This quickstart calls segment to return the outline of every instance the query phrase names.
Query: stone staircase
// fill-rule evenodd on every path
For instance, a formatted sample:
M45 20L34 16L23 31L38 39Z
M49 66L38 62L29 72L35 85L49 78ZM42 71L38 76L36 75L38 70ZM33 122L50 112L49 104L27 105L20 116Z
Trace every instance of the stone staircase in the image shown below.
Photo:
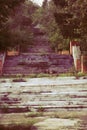
M29 53L31 54L22 54L18 56L7 57L5 62L3 70L3 74L28 74L37 73L35 74L42 73L48 73L52 74L55 73L55 74L68 72L72 66L73 64L73 60L71 56L66 55L50 54L46 54L42 55L38 54L34 53L36 54Z
M22 75L37 74L43 73L54 74L65 73L69 71L72 68L73 64L73 60L72 56L68 55L59 55L53 52L49 44L49 42L46 37L41 36L39 37L40 36L36 37L35 42L31 47L30 49L29 47L26 53L22 53L18 56L10 56L6 57L6 58L3 69L3 75L9 75L24 74Z
M52 124L52 122L55 123L49 130L55 130L54 126L57 126L57 124L60 124L56 130L82 130L87 130L87 83L87 79L82 79L82 78L79 80L74 77L51 77L49 78L24 78L25 82L13 82L13 78L4 78L4 82L1 78L0 81L0 124L5 124L7 127L7 124L12 122L12 126L15 119L17 123L18 124L22 118L24 122L24 119L31 120L31 118L35 120L35 119L39 119L39 121L33 125L37 126L35 125L38 123L43 123L42 127L39 127L41 125L38 125L38 128L42 128L37 130L46 130L46 128ZM75 121L76 119L76 122L72 125L66 126L64 123L70 124L70 121ZM49 119L53 121L48 123L47 121L44 125L44 121L50 120ZM63 121L63 123L62 127L58 128L60 126ZM20 115L24 115L25 118L24 118ZM45 124L47 124L47 127L45 127ZM59 120L60 122L57 121Z
M13 79L5 79L5 83L4 83L0 81L0 106L2 106L6 104L7 104L9 112L20 112L32 110L37 111L42 110L40 109L41 107L43 111L44 110L52 112L52 111L65 110L78 110L76 111L83 110L87 110L87 80L85 79L77 80L73 78L75 77L70 78L66 77L63 78L59 77L55 78L49 77L51 78L34 78L32 79L26 78L24 82L14 82ZM4 108L0 107L0 110L4 110L2 109Z

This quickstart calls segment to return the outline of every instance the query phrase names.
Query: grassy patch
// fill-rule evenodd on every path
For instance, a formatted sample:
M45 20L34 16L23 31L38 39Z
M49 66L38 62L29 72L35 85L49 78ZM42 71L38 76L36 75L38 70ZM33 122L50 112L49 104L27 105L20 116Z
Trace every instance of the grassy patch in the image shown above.
M63 73L58 75L60 76L58 77L70 77L75 75L72 73Z
M80 72L79 73L78 71L77 76L82 77L87 75L87 74Z
M73 71L73 72L62 73L56 74L40 73L38 74L28 74L24 75L24 74L10 75L6 75L0 76L0 78L20 78L18 79L27 78L37 78L50 77L69 77L73 76L78 77L76 76L80 77L87 76L87 73L85 73Z
M37 112L46 112L46 109L44 107L40 106L39 108L38 106Z
M25 118L29 118L30 117L34 118L35 117L39 117L43 116L43 112L29 112L31 113L26 113L25 116Z
M0 126L0 130L31 130L36 129L34 125L33 127L33 121L31 124L25 125L20 124L22 125L12 125L12 124L7 126L1 125Z
M41 73L37 75L37 78L48 77L52 77L52 75L50 74Z
M17 78L19 79L14 79L11 81L16 82L26 82L26 80L22 78Z
M34 126L34 124L39 122L40 121L42 120L38 118L40 116L36 117L37 115L38 114L30 113L32 114L26 113L20 113L22 114L18 113L9 114L11 113L7 114L4 114L4 117L0 119L0 130L34 130L32 129L36 130Z
M65 111L60 111L58 112L50 113L50 116L53 118L57 118L70 119L74 119L77 118L75 119L83 117L85 114L87 117L86 111L69 111L71 112Z
M43 121L49 118L53 118L68 119L73 119L71 120L76 119L84 119L84 120L87 119L87 111L59 111L55 112L41 112L43 113L39 112L34 112L24 113L18 114L20 113L16 114L18 113L14 114L4 114L4 116L1 120L0 118L1 121L0 122L1 126L0 124L0 130L37 130L37 127L35 127L35 124L39 122ZM84 118L85 116L85 119Z

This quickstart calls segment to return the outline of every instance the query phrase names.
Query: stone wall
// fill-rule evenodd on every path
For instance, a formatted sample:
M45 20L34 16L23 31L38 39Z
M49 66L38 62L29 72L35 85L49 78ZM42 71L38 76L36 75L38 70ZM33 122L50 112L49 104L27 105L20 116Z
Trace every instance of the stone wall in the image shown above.
M58 54L63 55L70 55L70 52L67 50L61 50L63 51L58 51Z
M77 41L71 41L70 44L70 54L73 55L73 47L76 46L80 46L79 42Z
M14 56L19 55L19 51L11 50L13 51L7 51L7 56Z
M6 54L4 53L0 53L0 75L2 75L3 66L5 61L5 58Z
M87 72L87 55L82 55L81 58L81 72L83 73Z
M76 71L80 72L85 73L87 72L87 55L82 55L80 48L80 46L79 42L75 41L71 42L70 43L70 53L73 57L74 61L74 64Z

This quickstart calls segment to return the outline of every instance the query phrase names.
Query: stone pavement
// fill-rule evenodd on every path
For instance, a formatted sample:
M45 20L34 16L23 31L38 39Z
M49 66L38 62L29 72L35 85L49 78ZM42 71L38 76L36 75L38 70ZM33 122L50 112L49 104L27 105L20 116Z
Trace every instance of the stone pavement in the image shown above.
M63 78L59 77L56 77L52 78L35 78L31 79L25 78L26 82L13 82L12 79L5 79L5 82L0 81L0 104L2 105L6 105L10 108L13 108L12 112L13 110L14 112L17 107L22 108L26 111L27 111L30 109L36 111L40 108L42 108L47 111L55 111L63 109L72 110L78 109L78 110L82 109L86 110L87 108L87 79L80 79L76 80L75 77L70 77L72 78L66 77Z
M51 77L47 78L26 78L22 80L20 81L22 82L14 82L12 81L17 81L12 78L8 79L9 78L0 79L0 124L10 123L14 122L14 124L28 120L28 121L32 119L32 121L38 120L35 124L34 122L34 127L32 127L36 129L29 129L32 130L87 130L87 79L85 78L76 79L75 77ZM22 118L23 120L20 119ZM39 113L39 117L38 116Z

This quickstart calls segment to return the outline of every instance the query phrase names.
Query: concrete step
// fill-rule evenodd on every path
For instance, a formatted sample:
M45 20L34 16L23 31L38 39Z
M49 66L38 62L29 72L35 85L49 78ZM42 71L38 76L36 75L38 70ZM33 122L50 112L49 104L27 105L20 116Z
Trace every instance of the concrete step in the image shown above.
M41 55L40 53L25 53L27 54L22 54L18 56L15 56L7 57L5 62L3 70L3 74L7 73L9 74L13 74L11 73L15 74L19 73L21 74L36 73L60 73L67 72L73 65L73 60L71 56L54 54L55 53L49 54L45 54Z
M28 108L32 108L38 110L41 108L42 108L47 111L55 111L63 109L68 110L87 110L87 85L85 84L71 84L72 81L67 81L70 82L70 83L62 85L29 85L30 82L31 84L32 79L29 79L29 81L22 83L14 83L10 82L12 83L11 89L10 86L11 84L8 84L8 87L3 84L1 84L0 99L0 103L3 104L3 102L8 104L9 106L9 108ZM63 82L59 79L57 79L58 83L61 82ZM62 80L65 82L68 80L66 79ZM35 78L33 81L35 82ZM77 82L76 80L75 82ZM7 93L8 91L8 95Z

